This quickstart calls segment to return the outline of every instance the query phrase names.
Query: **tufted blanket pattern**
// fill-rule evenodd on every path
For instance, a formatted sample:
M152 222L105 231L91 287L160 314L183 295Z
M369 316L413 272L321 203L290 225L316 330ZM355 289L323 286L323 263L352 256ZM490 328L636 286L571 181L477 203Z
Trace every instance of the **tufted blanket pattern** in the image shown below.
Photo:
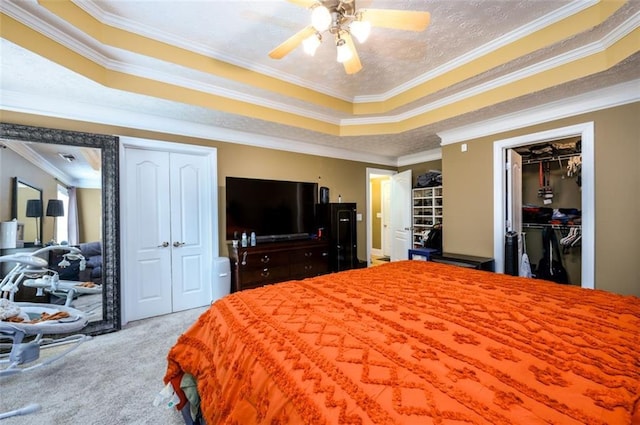
M422 261L402 261L263 287L236 293L215 302L179 339L169 353L165 383L187 371L196 378L202 411L208 425L227 424L419 424L640 424L640 298Z

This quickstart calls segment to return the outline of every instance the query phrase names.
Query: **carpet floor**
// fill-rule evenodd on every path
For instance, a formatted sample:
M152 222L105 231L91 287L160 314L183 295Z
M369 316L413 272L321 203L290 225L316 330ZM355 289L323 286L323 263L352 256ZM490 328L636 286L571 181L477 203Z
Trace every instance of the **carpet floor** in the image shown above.
M90 425L138 424L161 425L184 424L180 413L173 409L152 406L155 396L164 386L162 381L166 368L166 356L179 337L207 308L203 307L129 323L123 330L94 337L83 343L76 349L50 365L19 374L0 378L0 413L21 408L31 403L37 403L41 407L39 411L27 415L8 418L1 420L2 425L34 424L57 425L85 424ZM41 350L40 359L45 358L61 348L56 347Z

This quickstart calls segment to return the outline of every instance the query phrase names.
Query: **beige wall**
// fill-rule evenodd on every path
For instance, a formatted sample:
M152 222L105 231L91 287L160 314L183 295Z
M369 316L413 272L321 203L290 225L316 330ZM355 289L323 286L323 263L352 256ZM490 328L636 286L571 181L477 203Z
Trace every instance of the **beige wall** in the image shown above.
M330 189L330 202L337 202L340 194L343 202L355 202L357 206L357 213L362 214L362 221L358 222L357 228L358 238L358 258L366 261L366 188L367 184L366 168L373 164L322 157L218 142L211 143L218 148L219 209L220 217L221 255L227 255L227 249L224 240L226 220L224 216L225 196L225 176L260 178L313 182Z
M360 260L366 260L366 188L368 184L366 172L367 167L394 169L376 164L323 157L275 150L174 135L58 119L41 117L2 111L0 121L11 123L105 134L110 134L181 143L186 143L217 148L218 158L219 244L221 256L226 256L228 252L224 238L225 232L225 176L277 179L298 181L315 182L330 189L330 202L337 202L338 195L342 195L342 202L357 202L357 212L362 214L362 221L358 222L357 230L358 236L358 256Z
M640 254L640 150L640 103L627 105L467 141L469 151L461 153L459 144L443 146L443 161L433 161L400 168L399 172L411 168L414 177L431 169L441 169L443 173L444 199L444 249L450 252L493 257L493 141L591 121L595 122L596 266L596 288L620 293L640 295L640 269L636 264ZM332 202L341 194L344 202L356 202L363 219L358 225L358 254L360 259L365 260L366 244L366 208L365 204L366 180L366 167L382 168L378 165L285 152L172 135L4 112L1 121L107 134L114 134L217 147L220 212L220 234L224 236L224 180L227 175L236 176L311 181L330 188ZM227 255L224 240L220 240L220 255Z
M595 126L595 285L597 289L640 296L640 269L637 264L640 253L640 160L640 102L538 125L468 141L468 151L462 153L459 144L443 146L444 206L445 216L444 249L450 252L493 257L493 141L593 121Z

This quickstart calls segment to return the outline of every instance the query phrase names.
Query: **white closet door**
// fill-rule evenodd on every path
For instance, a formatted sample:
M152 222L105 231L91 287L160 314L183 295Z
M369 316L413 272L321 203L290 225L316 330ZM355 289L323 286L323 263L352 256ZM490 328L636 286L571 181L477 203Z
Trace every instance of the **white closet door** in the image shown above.
M391 217L390 217L393 239L391 255L391 261L405 260L408 259L408 251L412 244L412 225L411 221L412 207L412 199L411 195L412 181L412 173L410 169L405 171L391 176Z
M203 156L173 153L170 158L171 166L171 213L172 287L173 312L206 305L211 301L212 250L211 245L211 220L208 212L211 210L211 186L209 160Z
M126 256L128 266L125 271L123 284L125 297L125 314L128 321L165 314L172 312L172 292L170 214L169 169L169 153L136 149L126 149L126 198L123 207L127 224L127 234L123 251Z
M209 159L205 156L130 148L126 152L126 205L127 237L124 253L129 259L124 282L126 317L128 321L150 317L207 305L211 302L212 250L212 225L211 216L212 206L211 173Z
M506 180L507 186L506 191L507 199L506 203L507 207L507 219L506 230L518 233L518 244L517 265L520 265L523 253L521 235L522 231L522 157L514 149L507 149L507 167L506 165L507 174Z
M507 184L507 231L516 231L519 235L522 231L522 158L514 149L507 149L507 176L506 180Z

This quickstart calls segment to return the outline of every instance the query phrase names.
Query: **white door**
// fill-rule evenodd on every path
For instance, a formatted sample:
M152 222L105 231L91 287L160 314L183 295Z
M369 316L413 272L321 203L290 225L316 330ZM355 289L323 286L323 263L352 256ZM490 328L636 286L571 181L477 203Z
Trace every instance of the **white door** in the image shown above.
M381 202L382 224L381 235L382 255L386 256L390 256L392 245L392 239L390 229L390 213L391 209L390 196L390 180L386 179L381 182Z
M507 163L506 168L507 172L507 176L506 180L507 184L507 216L506 231L516 231L519 235L522 231L522 158L514 149L507 149Z
M209 162L202 156L138 149L127 149L125 154L126 180L126 208L127 234L124 252L129 260L125 274L125 317L129 320L136 320L205 305L210 302L212 253L211 240L211 195Z
M392 239L391 256L390 254L391 261L405 260L408 259L408 252L412 243L411 236L412 232L411 213L411 202L412 174L410 169L405 171L391 176L391 209L390 220Z
M207 157L184 154L172 153L170 157L171 195L171 234L172 302L174 312L205 305L211 300L211 269L212 265L211 246L211 221L207 213L211 209L209 193L211 194L209 164Z
M506 194L507 198L506 203L507 208L506 215L507 220L506 225L506 231L512 231L517 233L518 237L518 252L516 262L519 268L523 252L521 243L522 225L522 157L513 149L507 149L506 180L507 186Z
M170 222L169 160L168 153L134 149L126 149L126 193L124 207L127 230L124 248L128 266L125 271L124 290L127 302L125 302L125 317L130 321L172 312L171 241L170 227L166 224Z

